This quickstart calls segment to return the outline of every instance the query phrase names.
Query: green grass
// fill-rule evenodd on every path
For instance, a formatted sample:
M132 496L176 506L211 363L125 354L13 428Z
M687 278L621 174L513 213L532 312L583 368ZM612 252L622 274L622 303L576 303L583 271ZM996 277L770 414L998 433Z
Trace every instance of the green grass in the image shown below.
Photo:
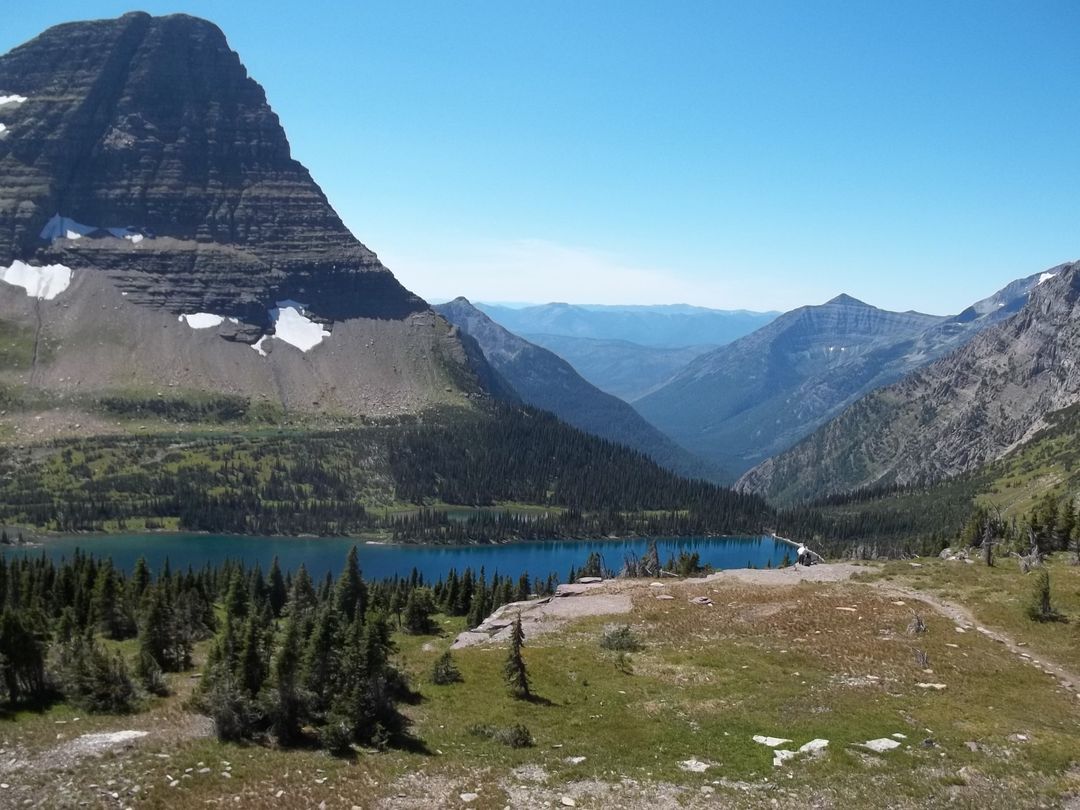
M569 784L579 784L578 806L612 806L613 798L599 789L627 778L693 799L720 777L750 786L750 793L717 788L728 799L764 803L827 796L838 806L878 806L886 795L895 806L940 806L954 795L960 806L1011 807L1050 802L1076 784L1072 773L1079 702L1043 675L977 633L955 634L951 621L924 610L929 632L915 639L905 633L910 609L860 585L803 585L781 588L697 582L672 588L680 598L662 603L643 585L630 615L581 619L554 633L528 639L524 653L538 702L512 700L502 683L503 646L473 647L452 653L465 681L436 687L427 680L432 665L463 626L462 619L440 617L438 636L397 635L397 661L424 695L421 703L405 708L427 752L363 753L350 762L313 751L285 751L199 740L139 749L124 767L88 761L73 774L76 785L98 784L107 776L138 774L140 807L175 807L240 796L239 807L275 806L278 789L295 805L368 806L377 796L452 796L482 786L477 807L504 807L522 790L556 805ZM1007 574L954 565L958 577L943 565L930 566L920 581L970 598L976 608L1002 587L1017 590ZM807 766L773 769L771 750L750 740L755 733L792 738L794 747L817 737L831 741L825 756ZM68 710L61 707L0 725L0 736L18 730L23 746L45 747ZM607 626L629 622L645 648L629 656L629 674L598 644ZM85 728L134 728L159 716L183 724L178 698L169 698L137 718L92 719ZM537 745L515 750L469 732L473 725L509 726L527 725ZM856 744L899 732L908 736L903 748L882 755L864 752ZM1043 628L1016 621L1009 626L1041 646L1040 632L1075 632L1070 626ZM712 764L705 774L683 772L677 764L692 757ZM927 652L934 673L921 672L912 653L917 646ZM714 608L691 605L685 596L710 594ZM914 570L889 565L882 574L899 579ZM916 687L923 680L948 684L942 693ZM190 767L193 772L170 789L164 775L177 777ZM1080 607L1075 593L1063 601L1065 611ZM222 761L231 763L231 778L221 777ZM812 779L788 780L788 773L812 774ZM213 766L211 775L199 775L200 762ZM966 741L978 741L981 751L968 751ZM1029 735L1028 743L1009 739L1017 733Z
M913 568L909 562L897 561L887 564L875 578L882 577L932 593L968 607L979 621L1027 642L1033 655L1037 653L1049 657L1076 672L1080 672L1080 635L1077 631L1080 620L1080 566L1073 565L1074 555L1059 552L1046 563L1050 575L1053 606L1069 621L1041 623L1028 618L1025 611L1033 585L1033 575L1021 573L1016 558L999 557L994 567L988 569L980 560L970 565L933 559L920 559L921 568Z

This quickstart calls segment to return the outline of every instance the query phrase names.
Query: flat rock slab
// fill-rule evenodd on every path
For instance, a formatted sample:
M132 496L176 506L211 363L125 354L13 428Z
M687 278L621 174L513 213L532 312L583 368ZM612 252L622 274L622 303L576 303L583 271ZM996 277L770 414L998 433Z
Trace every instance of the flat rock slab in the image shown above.
M690 759L679 763L680 769L688 772L699 773L703 773L710 767L709 764L696 759Z
M631 593L607 588L608 583L598 583L586 584L576 583L572 586L560 585L554 597L510 603L501 607L477 627L472 630L461 633L451 645L451 649L458 649L488 642L503 642L508 640L514 620L520 616L524 633L527 638L556 630L572 619L591 616L629 613L632 607Z
M783 744L791 742L792 740L784 738L779 738L762 735L754 735L752 739L755 742L773 748L775 748Z
M877 738L879 739L869 740L862 744L862 746L878 753L883 753L897 748L901 745L897 740L889 738Z
M798 753L803 754L810 754L814 755L818 754L828 747L829 741L825 739L817 738L803 745L798 749Z

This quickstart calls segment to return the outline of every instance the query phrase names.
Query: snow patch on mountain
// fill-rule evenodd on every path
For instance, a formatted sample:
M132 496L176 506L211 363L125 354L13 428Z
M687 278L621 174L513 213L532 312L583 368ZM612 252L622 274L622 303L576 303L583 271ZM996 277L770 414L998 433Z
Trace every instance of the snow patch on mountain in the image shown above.
M24 96L13 94L11 95L0 95L0 106L4 106L10 104L20 104L26 102L28 99Z
M72 270L64 265L47 265L40 267L34 267L16 259L10 266L0 269L0 280L8 284L21 287L32 297L45 300L51 300L69 287L72 276Z
M58 212L45 225L39 235L41 239L49 241L62 238L73 240L98 232L106 233L116 238L125 239L137 245L145 236L129 227L101 227L94 225L83 224L71 218L62 216Z
M1037 284L1040 285L1056 276L1056 273L1045 272L1040 275Z
M276 308L270 310L270 315L275 324L275 331L273 336L305 352L322 342L323 339L329 337L331 333L305 315L306 309L304 305L292 300L278 301Z
M228 320L233 323L238 323L238 319L210 313L179 314L178 321L187 323L192 329L202 329L216 327L226 320Z

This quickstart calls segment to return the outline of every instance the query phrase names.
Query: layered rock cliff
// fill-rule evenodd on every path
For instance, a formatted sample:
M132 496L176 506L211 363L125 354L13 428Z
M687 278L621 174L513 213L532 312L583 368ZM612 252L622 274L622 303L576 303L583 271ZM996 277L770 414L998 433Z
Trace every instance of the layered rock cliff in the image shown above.
M136 12L119 18L59 25L0 57L0 319L29 346L27 362L0 363L0 385L85 400L96 391L177 389L235 394L293 409L359 415L404 413L484 392L488 371L443 319L399 283L375 255L349 232L307 170L294 158L279 119L216 25L187 15L156 17Z
M271 310L278 299L301 301L316 319L327 322L357 317L402 318L427 308L423 301L403 288L377 258L347 230L305 168L292 157L286 135L264 95L216 25L184 14L157 18L135 12L117 19L61 24L0 58L0 94L14 99L0 107L5 133L0 142L0 267L17 260L101 270L136 302L178 314L206 312L238 318L235 333L252 342L271 327Z

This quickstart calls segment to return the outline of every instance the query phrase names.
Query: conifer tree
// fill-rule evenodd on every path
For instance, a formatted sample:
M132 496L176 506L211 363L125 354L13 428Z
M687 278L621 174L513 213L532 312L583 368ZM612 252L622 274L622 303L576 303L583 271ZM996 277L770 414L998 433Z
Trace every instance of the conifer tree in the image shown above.
M253 613L245 623L242 644L238 663L237 678L240 686L247 691L248 695L253 698L258 695L267 674L267 667L264 654L264 630L261 618Z
M133 596L137 600L141 600L146 591L150 585L151 579L150 571L147 563L144 557L140 556L136 562L131 579Z
M427 588L417 587L410 592L406 602L403 619L405 628L410 634L423 634L431 632L432 626L431 617L435 610L435 605L431 593Z
M504 670L506 681L511 695L518 699L529 699L531 695L530 684L522 652L524 644L524 635L522 627L520 614L518 614L511 629L509 653Z
M296 741L300 735L300 722L303 709L303 701L300 689L301 640L300 625L302 618L294 613L287 619L283 630L281 644L272 664L272 675L274 687L271 711L271 729L274 736L280 744L287 745Z
M349 622L355 616L363 617L367 609L367 588L362 578L359 566L357 548L354 544L348 553L345 564L336 584L334 597L337 610L340 616L345 617Z
M280 567L278 557L274 556L268 578L268 599L275 618L280 618L288 597L288 591Z
M110 560L106 560L99 568L95 579L91 601L91 608L97 630L107 638L120 640L130 637L134 628L126 609L122 595L119 579Z
M340 622L335 606L331 604L324 604L318 613L304 652L303 671L303 687L312 697L313 707L316 712L324 712L329 705L334 692L340 651L338 644Z

